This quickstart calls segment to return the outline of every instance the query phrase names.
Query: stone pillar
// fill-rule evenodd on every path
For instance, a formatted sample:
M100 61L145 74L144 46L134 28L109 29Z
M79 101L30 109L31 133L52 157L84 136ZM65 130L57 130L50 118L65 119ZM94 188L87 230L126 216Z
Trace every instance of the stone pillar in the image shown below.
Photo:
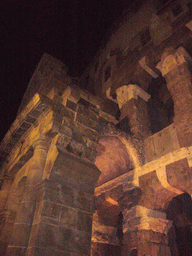
M63 255L86 256L90 255L91 234L92 226L92 216L95 209L95 202L94 191L95 185L100 173L93 163L88 162L81 160L76 157L64 152L59 151L50 174L49 179L46 179L37 186L37 202L27 252L27 256L39 256L46 255L59 256Z
M162 56L161 60L158 64L157 67L161 72L167 83L167 87L170 92L174 102L174 122L177 129L178 137L181 147L188 146L192 145L192 78L191 69L192 59L188 54L182 46L176 50L171 49L167 49Z
M150 126L149 121L146 102L150 99L150 95L148 94L139 87L138 86L133 84L129 84L118 88L116 91L119 108L121 112L120 121L126 117L128 117L129 121L130 129L133 135L138 138L144 138L150 135L150 131L149 126Z
M34 153L30 167L27 177L26 183L21 201L19 205L13 229L12 234L7 251L6 255L11 255L9 256L18 255L26 255L26 251L28 246L28 242L31 230L31 227L33 220L36 204L36 185L42 181L43 173L44 168L48 149L48 143L46 137L40 137L34 144Z
M14 222L15 216L14 212L9 209L7 209L6 205L8 196L11 189L11 187L13 183L13 178L8 177L4 179L3 182L0 192L0 255L5 255L6 249L8 245L12 230Z
M123 251L122 256L139 255L137 256L150 255L157 256L162 255L171 256L170 249L168 243L168 232L172 226L172 222L166 219L166 214L164 213L149 209L142 206L136 205L130 209L126 208L123 211L123 234L124 232L123 239Z

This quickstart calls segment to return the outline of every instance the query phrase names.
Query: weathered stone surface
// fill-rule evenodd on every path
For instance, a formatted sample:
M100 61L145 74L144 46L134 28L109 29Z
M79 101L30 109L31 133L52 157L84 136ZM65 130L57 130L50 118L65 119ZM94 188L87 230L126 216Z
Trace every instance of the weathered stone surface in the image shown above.
M192 192L191 184L192 178L192 170L188 165L187 158L180 160L166 166L166 170L168 182L174 187L179 189L183 191L187 191L190 195Z
M97 183L97 187L98 186L108 181L113 179L122 174L129 171L133 168L133 163L128 154L125 145L120 141L118 137L113 136L109 137L105 136L107 137L100 138L102 139L98 142L100 143L100 147L98 153L97 158L95 163L99 170L101 170L101 175Z
M43 222L39 225L35 225L32 229L34 234L36 233L31 239L29 243L29 247L43 247L48 249L50 246L50 248L54 248L58 250L65 251L67 247L69 252L76 253L87 255L89 255L90 243L90 234L76 230L68 229L63 227L52 225Z
M144 100L141 98L131 96L127 101L123 101L123 105L121 107L121 113L120 120L121 120L127 116L129 121L130 130L132 134L133 135L137 138L145 138L150 135L150 131L149 126L150 126L149 121L147 110L147 106L145 100Z
M177 195L177 194L164 188L161 183L160 183L156 174L154 170L153 172L144 175L140 177L140 181L141 197L139 201L139 204L148 208L154 209L159 210L157 209L165 210L167 207L170 201L173 197Z
M96 256L96 255L99 256L107 255L107 254L112 256L121 255L121 248L119 246L104 244L106 243L92 243L91 255Z
M8 247L8 249L6 253L7 256L25 256L26 254L26 248L18 247L13 247L15 246L11 247Z
M158 67L161 71L167 82L167 86L172 96L174 103L174 122L177 129L178 137L181 148L183 146L190 146L192 143L192 128L191 130L192 124L192 103L191 105L192 97L192 84L191 79L192 75L190 69L191 58L182 46L176 50L168 48L162 56L162 60L158 65Z
M102 99L73 85L75 79L68 77L65 65L48 55L43 58L32 78L22 104L18 116L2 142L0 150L3 163L0 175L1 182L0 201L0 255L23 255L86 256L90 255L91 230L93 218L92 249L91 255L154 255L170 255L169 245L175 245L175 240L179 241L178 246L186 245L185 239L176 239L170 228L170 221L166 220L165 212L171 199L187 191L191 195L192 139L192 107L191 58L182 47L178 48L182 43L191 53L191 31L184 26L191 20L190 3L182 5L182 12L175 16L171 14L175 11L168 1L163 9L157 10L147 1L142 3L145 12L135 10L128 23L122 24L121 29L116 31L111 40L92 61L98 61L97 66L91 66L86 72L90 75L88 83L96 94L100 95ZM184 213L175 211L174 225L180 231L180 237L190 234L191 218ZM154 126L159 132L152 136L149 127L153 126L147 116L153 107L157 115ZM165 79L161 77L155 66L166 47L171 45L177 49L165 51L158 66ZM111 77L104 82L106 69L111 65ZM149 91L153 93L153 103L148 103ZM127 122L125 130L121 131L123 122ZM126 90L125 84L130 84L131 90ZM169 24L165 27L159 32L162 24ZM170 27L174 32L170 38ZM178 256L176 249L172 255ZM181 27L177 26L182 19ZM171 235L169 242L167 234ZM186 246L188 251L192 247ZM118 100L121 114L118 109ZM101 171L101 177L97 182Z
M22 247L27 248L28 241L31 229L30 225L28 224L16 224L15 222L14 227L12 233L11 240L10 238L9 246L14 247Z
M171 256L171 253L168 245L168 241L166 235L164 234L159 233L155 233L151 231L138 231L136 232L132 232L124 236L124 240L125 242L123 248L123 255L127 256L131 253L133 249L137 249L138 255L144 255L142 254L150 255L152 252L152 255L166 255Z
M170 125L161 131L145 139L144 143L145 155L145 163L149 162L162 156L167 154L168 153L176 150L179 149L179 143L177 135L177 131L174 125ZM166 142L170 141L169 142L169 143Z

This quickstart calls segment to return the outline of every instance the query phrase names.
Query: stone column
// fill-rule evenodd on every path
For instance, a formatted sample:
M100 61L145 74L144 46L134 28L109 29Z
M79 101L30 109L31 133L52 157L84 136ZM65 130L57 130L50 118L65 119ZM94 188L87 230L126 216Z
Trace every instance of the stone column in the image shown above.
M150 96L138 86L133 84L129 84L118 88L116 91L119 108L121 112L120 121L126 117L128 116L131 133L137 138L144 138L150 135L150 131L149 127L150 125L147 111L147 107L146 102L149 100Z
M26 250L28 246L28 242L31 230L31 227L33 220L36 204L36 185L42 181L43 173L44 168L48 149L48 143L46 137L40 137L34 144L34 154L31 160L31 164L29 168L30 168L27 176L26 184L24 190L23 196L19 205L14 225L12 234L6 255L11 255L9 256L18 255L26 255Z
M0 255L5 255L6 249L8 245L10 237L14 223L15 216L13 211L12 211L6 207L7 199L9 195L10 190L13 183L13 178L11 177L7 177L5 178L4 178L2 186L0 192L0 229L1 227L0 234Z
M126 208L123 211L123 234L124 232L123 239L123 251L122 256L139 255L137 256L150 255L156 256L161 255L171 256L170 249L168 243L168 233L172 224L172 222L166 219L166 214L164 213L149 209L142 206L136 205L130 209Z
M174 102L174 122L177 129L178 137L181 147L188 146L192 145L192 78L191 69L192 59L188 54L182 46L176 50L172 49L167 49L162 56L161 60L158 64L157 67L161 72L167 83L167 87L170 92Z
M93 163L88 162L81 160L76 157L66 153L59 151L50 175L49 179L46 179L37 186L37 202L27 252L27 256L39 256L46 255L59 256L63 255L86 256L90 255L91 234L92 224L92 216L95 209L95 202L94 191L95 185L100 173Z

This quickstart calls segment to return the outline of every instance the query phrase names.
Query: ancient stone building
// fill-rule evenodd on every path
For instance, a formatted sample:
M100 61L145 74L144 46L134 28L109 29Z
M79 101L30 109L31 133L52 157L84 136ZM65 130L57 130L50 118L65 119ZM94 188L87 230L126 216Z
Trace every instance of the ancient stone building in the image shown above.
M110 37L105 41L90 65L78 81L68 75L66 65L45 53L32 77L15 120L1 143L0 202L0 255L67 256L104 256L109 255L138 256L188 256L192 254L192 74L192 2L188 0L182 1L151 0L147 1L135 1L132 7L116 25Z

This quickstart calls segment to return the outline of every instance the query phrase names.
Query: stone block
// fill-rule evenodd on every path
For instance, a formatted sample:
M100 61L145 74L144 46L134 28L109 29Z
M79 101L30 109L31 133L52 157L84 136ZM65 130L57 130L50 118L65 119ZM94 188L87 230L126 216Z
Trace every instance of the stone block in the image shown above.
M35 201L35 195L36 197L35 193L33 193L35 189L35 188L34 184L30 185L25 185L24 194L23 192L22 198L22 202L31 202L31 203Z
M76 120L79 124L83 124L84 125L88 128L93 129L91 130L97 131L98 127L98 122L90 119L86 116L83 115L79 113L77 113Z
M61 205L53 202L45 201L44 202L42 212L41 211L42 216L49 217L56 219L58 219L58 221L60 217Z
M29 237L31 229L30 225L28 224L14 224L13 230L10 241L9 245L12 246L14 246L27 247Z
M3 255L1 256L6 255L6 251L8 246L8 242L1 241L0 244L0 255Z
M60 184L51 182L50 180L45 180L45 181L42 185L44 184L44 200L54 203L58 204L62 204L73 207L74 203L74 189L72 189L69 185L65 184L65 186L61 186Z
M75 112L76 112L77 108L77 104L74 102L68 99L67 98L66 107Z
M19 209L18 209L16 218L15 222L18 224L26 224L30 225L32 223L34 214L35 207L35 203L27 202L21 202L19 205Z
M98 141L98 133L95 131L77 122L74 122L72 123L69 118L65 117L63 117L62 125L63 124L65 126L69 127L69 128L79 132L80 133L84 135L90 139L94 141Z
M74 206L75 194L74 190L68 186L61 186L61 188L59 198L60 203L64 204L65 205L73 207Z
M87 141L87 138L80 133L74 130L73 129L72 139L77 142L81 144L86 145Z
M85 147L85 150L83 151L82 158L86 159L84 160L89 160L89 161L94 163L97 155L97 151L89 149L90 148Z
M27 256L35 256L33 255L38 256L44 256L49 255L49 250L47 250L47 254L45 254L45 248L39 247L28 247L27 250ZM53 253L52 255L54 255Z
M91 210L92 203L91 205L92 199L92 197L91 197L87 194L79 192L77 196L76 206L77 208L85 211L90 213L92 209Z
M60 222L58 221L60 220L51 217L41 216L40 221L41 222L47 223L47 224L51 225L58 226ZM35 222L34 223L35 225Z
M5 222L5 224L3 225L1 225L0 240L0 251L6 249L6 248L9 243L10 238L12 233L14 223Z
M70 120L74 120L75 114L74 112L69 109L65 108L67 107L62 107L60 113L61 115L66 117L70 119Z
M90 233L92 228L92 214L87 213L82 211L78 211L78 221L77 226L78 230Z
M91 111L91 110L86 108L86 106L79 104L78 111L76 112L84 116L85 116L90 119L97 122L99 118L97 114L96 113Z
M38 247L36 247L28 248L27 253L28 256L35 256L33 255L38 256L72 256L72 254L70 252L58 250L55 247L51 246L49 247L44 248ZM79 256L81 255L76 255Z
M117 227L115 226L101 224L101 222L99 222L93 221L92 234L92 242L96 242L106 244L115 245L119 245L119 241L117 233L118 233ZM116 222L115 225L117 224Z
M74 253L81 255L90 255L91 236L92 235L85 232L73 231L72 231L71 237L70 241L72 248L71 252Z
M40 201L44 200L45 191L44 182L43 183L39 183L36 187L36 202L42 202Z
M62 206L61 209L60 226L62 227L71 228L69 227L75 228L77 225L77 210L72 208L67 208L69 207Z
M96 166L89 162L78 159L73 156L66 153L64 153L60 152L54 164L52 171L51 176L50 176L52 180L54 179L58 184L62 184L65 186L67 183L72 187L76 189L80 189L80 186L85 191L89 193L93 193L93 190L100 173ZM65 175L65 179L63 179L63 175ZM82 158L83 157L85 153L83 152ZM92 187L92 190L89 189Z
M146 163L158 158L166 154L175 150L179 149L179 143L175 126L172 124L161 131L149 137L144 141L145 155L145 161ZM169 143L166 142L169 141Z
M98 151L99 145L99 144L94 141L91 140L87 138L87 141L86 146L91 149L94 150Z
M74 140L71 140L67 146L66 149L68 152L80 158L81 158L82 155L85 149L85 146L83 144L79 143Z
M70 138L71 136L72 138L72 129L71 129L65 125L62 125L61 123L60 127L59 131L61 131L59 132L65 135L68 135L66 136Z
M40 222L42 223L34 224L32 227L30 239L28 247L45 247L56 246L56 242L55 235L57 232L58 226L53 225L46 223Z
M41 201L36 203L36 207L34 216L33 221L33 223L36 223L40 221L43 207L44 206L44 202L42 199Z
M59 188L54 189L46 188L44 199L45 200L56 203L66 204L65 205L73 207L74 203L74 193L73 189L68 186L62 186L58 189Z
M79 253L79 255L83 254L85 255L89 255L90 245L90 235L85 232L80 232L76 230L73 230L65 228L52 225L49 225L45 223L40 223L40 225L36 225L33 230L34 234L36 233L36 234L30 241L30 243L29 247L44 247L46 251L47 250L53 248L57 248L57 250L66 251L73 253Z
M15 246L11 247L13 246L7 248L6 256L25 256L26 254L26 249L28 248L16 247L17 246L13 247Z
M71 137L64 135L60 135L56 144L58 149L61 150L61 151L66 149L66 148L69 144L71 140Z

